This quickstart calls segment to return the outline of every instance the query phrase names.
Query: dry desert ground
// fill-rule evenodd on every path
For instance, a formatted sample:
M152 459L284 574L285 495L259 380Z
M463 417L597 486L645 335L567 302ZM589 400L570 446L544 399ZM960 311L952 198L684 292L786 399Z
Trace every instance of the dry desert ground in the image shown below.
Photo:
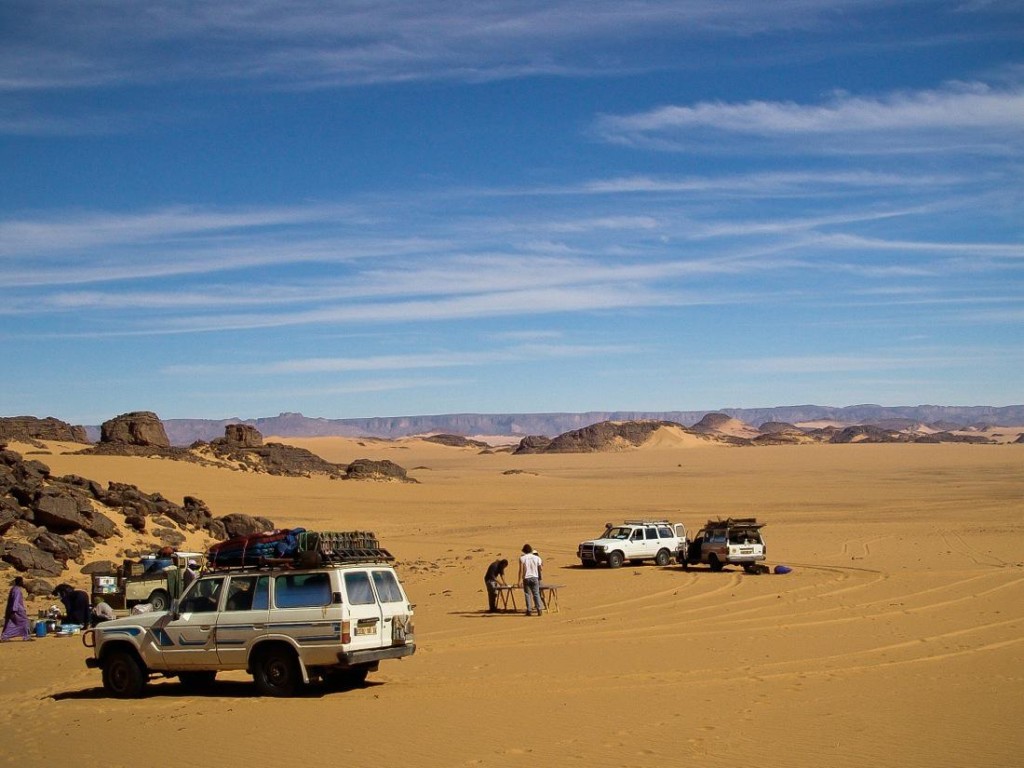
M314 687L297 699L258 698L246 674L224 674L211 694L187 695L174 680L153 682L143 700L123 701L107 697L78 637L0 645L0 723L4 763L23 767L54 764L130 766L201 762L213 766L313 765L514 766L858 766L1024 766L1024 445L818 445L753 448L703 447L666 433L642 448L601 454L515 456L408 440L385 442L334 438L287 440L337 462L384 457L403 465L419 484L356 482L257 475L158 459L70 455L71 446L52 444L38 458L58 473L131 483L180 503L185 494L203 498L217 516L235 511L266 516L282 527L374 530L394 555L416 609L417 655L385 663L363 688L338 693ZM587 571L577 566L576 544L599 533L606 521L669 517L696 529L706 518L731 515L763 518L771 565L789 564L791 574L759 576L649 565ZM487 613L481 575L499 554L514 560L525 541L538 548L545 562L545 580L563 585L559 611L537 618Z

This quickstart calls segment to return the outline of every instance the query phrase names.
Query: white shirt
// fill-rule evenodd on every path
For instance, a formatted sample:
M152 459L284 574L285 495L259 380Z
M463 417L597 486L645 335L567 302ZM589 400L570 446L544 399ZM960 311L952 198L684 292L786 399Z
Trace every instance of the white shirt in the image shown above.
M529 553L521 556L520 561L523 571L523 575L524 579L529 578L540 578L540 572L542 561L540 557L534 553Z

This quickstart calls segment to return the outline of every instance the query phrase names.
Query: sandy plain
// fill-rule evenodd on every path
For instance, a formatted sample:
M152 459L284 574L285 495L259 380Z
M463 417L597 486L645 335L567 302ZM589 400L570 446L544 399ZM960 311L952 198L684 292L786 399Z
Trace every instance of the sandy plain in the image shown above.
M343 692L310 691L293 700L259 698L244 673L223 674L211 695L188 695L172 680L151 683L146 698L127 702L106 697L77 637L0 645L0 729L4 764L39 767L57 761L118 767L195 761L226 767L282 764L456 766L650 766L661 764L720 766L1021 766L1024 757L1024 445L825 445L747 448L702 447L667 433L641 449L589 455L517 456L435 445L421 441L287 440L337 462L386 457L405 467L418 485L269 477L155 459L72 455L59 443L37 457L56 473L130 483L180 502L184 495L199 496L219 515L237 511L266 515L281 527L374 529L393 553L416 609L418 652L410 659L384 663L364 688ZM695 529L709 516L756 516L768 522L769 564L788 564L792 574L763 576L649 565L587 571L577 567L576 544L599 533L605 521L668 517ZM483 570L498 555L513 559L526 541L542 552L546 581L562 584L559 612L539 617L484 614Z

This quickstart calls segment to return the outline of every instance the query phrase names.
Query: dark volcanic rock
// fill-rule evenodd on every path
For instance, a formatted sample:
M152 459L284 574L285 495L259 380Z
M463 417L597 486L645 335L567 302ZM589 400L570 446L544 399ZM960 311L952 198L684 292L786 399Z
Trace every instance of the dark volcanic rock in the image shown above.
M0 444L10 440L19 440L25 442L34 442L43 440L84 443L90 443L84 426L73 426L56 418L48 417L43 419L27 416L0 418Z
M125 413L101 424L101 442L140 446L152 446L160 448L170 448L170 443L163 425L155 413L146 411Z
M722 413L708 413L697 423L692 427L692 431L706 433L719 431L734 420L728 414Z
M4 545L3 561L11 564L19 571L26 572L31 575L44 576L58 576L64 571L65 566L51 555L27 543L16 542Z
M542 435L534 435L523 438L514 452L516 454L525 454L540 453L546 450L551 443L552 439Z

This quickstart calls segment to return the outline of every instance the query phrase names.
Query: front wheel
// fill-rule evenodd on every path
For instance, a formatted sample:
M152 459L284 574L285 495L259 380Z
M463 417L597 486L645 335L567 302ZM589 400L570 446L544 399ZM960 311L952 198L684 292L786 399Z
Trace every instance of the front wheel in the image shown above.
M708 562L710 567L710 570L714 572L719 572L723 570L724 565L718 558L714 553L710 554Z
M671 556L670 552L666 549L660 549L656 556L655 561L656 565L663 567L669 565L671 560Z
M617 551L613 551L607 555L607 561L610 568L619 568L623 563L623 556L621 552Z
M253 673L256 686L262 695L277 697L290 697L298 693L302 685L302 679L295 654L290 649L274 648L261 654L255 663Z
M113 696L117 698L137 698L141 696L147 681L146 673L136 656L126 651L112 651L104 661L102 669L102 677L104 688Z

